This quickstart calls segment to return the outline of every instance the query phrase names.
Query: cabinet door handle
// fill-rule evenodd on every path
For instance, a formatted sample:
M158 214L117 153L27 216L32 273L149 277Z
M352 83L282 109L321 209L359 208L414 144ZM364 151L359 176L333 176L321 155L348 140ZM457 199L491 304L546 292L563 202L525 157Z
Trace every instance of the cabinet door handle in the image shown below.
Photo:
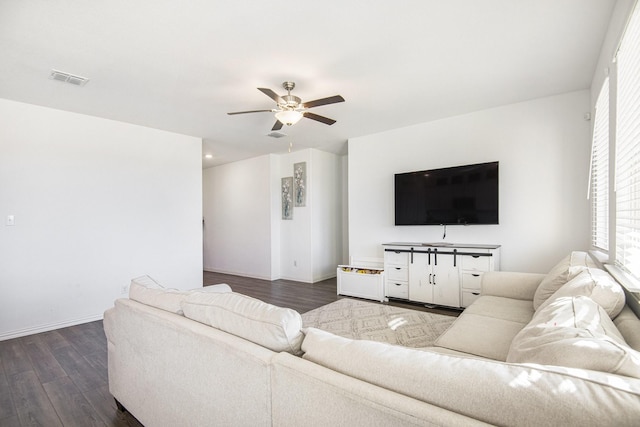
M470 255L474 258L478 258L481 256L479 255Z
M429 284L432 284L432 274L429 274Z
M395 283L396 286L400 286L403 285L399 283Z
M472 296L473 295L477 296L481 294L478 292L472 292Z
M481 275L479 274L472 274L473 277L478 277Z
M436 278L435 280L436 276L437 275L433 274L433 284L435 287L436 283Z
M396 270L400 270L402 268L400 267L395 267Z

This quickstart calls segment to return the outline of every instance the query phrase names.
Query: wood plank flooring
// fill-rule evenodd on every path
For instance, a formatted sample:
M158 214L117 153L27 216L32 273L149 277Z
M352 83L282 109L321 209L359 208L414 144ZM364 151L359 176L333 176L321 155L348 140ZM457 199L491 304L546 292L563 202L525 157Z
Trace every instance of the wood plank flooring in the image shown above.
M234 292L238 292L278 306L292 308L301 313L317 308L345 297L336 294L337 288L336 277L312 284L286 280L270 281L204 271L204 286L222 283L228 284ZM389 301L389 305L451 316L458 316L461 311L442 307L428 308L423 305L399 301Z
M0 342L0 427L23 426L141 426L139 422L128 413L119 412L108 390L107 363L107 344L101 320L84 324ZM227 283L233 290L278 306L291 308L303 313L342 298L336 295L336 278L312 284L283 280L269 281L217 273L203 272L203 285ZM457 316L459 311L442 309L428 309L415 305L393 302L393 305Z
M130 414L117 411L114 401L108 390L107 367L107 345L101 320L84 324L0 342L0 426L141 426Z

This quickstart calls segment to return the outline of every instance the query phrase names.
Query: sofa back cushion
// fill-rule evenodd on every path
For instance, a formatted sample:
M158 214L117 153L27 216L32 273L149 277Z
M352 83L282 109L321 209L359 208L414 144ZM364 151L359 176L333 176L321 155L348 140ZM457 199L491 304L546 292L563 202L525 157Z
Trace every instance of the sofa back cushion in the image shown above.
M589 298L584 296L557 298L535 314L531 322L514 338L507 356L507 362L552 365L593 370L640 378L640 354L628 346L612 321L602 307Z
M216 293L231 292L231 288L226 284L222 284L193 289L194 290L181 290L170 288L166 288L149 276L145 275L132 279L129 288L129 298L138 302L157 308L177 314L183 315L181 304L186 297L192 293L199 292Z
M591 259L588 253L579 251L574 251L552 268L539 285L534 295L533 304L535 311L539 308L541 304L554 294L560 287L576 276L587 267L597 267L596 263Z
M575 296L587 296L602 307L608 314L611 319L615 318L622 310L625 304L625 295L621 286L613 277L603 270L591 268L586 268L575 277L559 288L554 294L541 304L538 310L542 310L557 298Z
M307 328L302 348L305 352L303 358L335 371L371 384L495 425L565 425L569 419L573 425L636 425L640 415L640 380L632 379L627 380L605 373L555 367L551 369L540 366L525 366L472 358L447 355L407 348L376 342L343 338L321 330ZM606 402L602 404L586 404L585 402Z
M304 337L301 331L302 325L302 319L299 313L294 310L275 306L239 293L231 292L218 294L196 293L189 295L182 303L182 308L186 317L243 338L277 352L284 351L297 355L301 353L300 346Z

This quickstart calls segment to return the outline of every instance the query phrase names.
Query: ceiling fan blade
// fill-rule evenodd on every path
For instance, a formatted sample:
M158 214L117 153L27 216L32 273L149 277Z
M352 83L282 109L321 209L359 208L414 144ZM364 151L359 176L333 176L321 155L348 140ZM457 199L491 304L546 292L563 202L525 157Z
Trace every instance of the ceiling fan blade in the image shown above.
M308 112L304 112L303 115L306 119L307 118L329 125L333 124L337 121L332 119L312 113Z
M264 109L266 110L252 110L248 111L232 112L226 113L229 115L245 114L249 113L266 112L270 112L273 110L269 109Z
M278 120L277 119L274 125L271 130L273 131L277 131L283 128L283 123Z
M258 88L258 90L259 90L279 104L284 102L284 101L280 96L270 89L266 88Z
M324 98L306 102L301 105L305 108L311 108L323 105L331 104L336 103L343 102L345 101L343 97L339 95L335 95L335 96Z

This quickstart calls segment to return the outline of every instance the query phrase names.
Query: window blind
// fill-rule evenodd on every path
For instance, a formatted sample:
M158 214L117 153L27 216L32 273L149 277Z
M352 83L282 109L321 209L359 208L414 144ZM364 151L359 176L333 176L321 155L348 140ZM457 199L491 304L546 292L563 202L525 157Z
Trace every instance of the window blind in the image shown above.
M604 82L596 103L595 111L591 159L590 193L592 214L591 218L592 226L591 231L592 245L596 248L606 251L609 249L609 129L609 78Z
M616 207L616 264L636 278L640 280L640 11L637 4L626 29L616 58L618 66L616 138L615 173Z

